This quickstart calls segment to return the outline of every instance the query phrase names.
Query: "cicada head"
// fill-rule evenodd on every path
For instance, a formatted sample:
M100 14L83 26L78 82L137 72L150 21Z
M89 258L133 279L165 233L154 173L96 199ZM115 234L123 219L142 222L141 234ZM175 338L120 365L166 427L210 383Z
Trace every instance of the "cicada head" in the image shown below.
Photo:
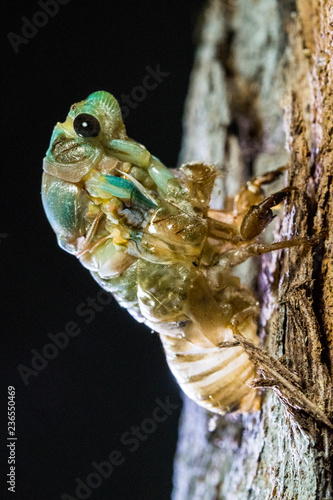
M57 123L53 131L49 147L45 156L43 166L44 172L42 186L42 199L44 208L49 221L57 235L60 246L71 253L78 254L93 224L94 217L98 211L89 198L83 186L94 169L103 172L110 172L119 162L116 158L111 157L107 149L110 142L114 139L121 139L126 138L126 132L122 120L120 108L115 98L110 93L99 91L92 94L86 99L71 106L69 113L64 123Z
M126 131L122 119L120 107L116 99L110 94L104 91L97 91L90 95L85 100L72 105L69 113L64 123L56 123L44 161L43 169L48 174L69 182L79 182L108 155L107 148L112 140L126 138Z

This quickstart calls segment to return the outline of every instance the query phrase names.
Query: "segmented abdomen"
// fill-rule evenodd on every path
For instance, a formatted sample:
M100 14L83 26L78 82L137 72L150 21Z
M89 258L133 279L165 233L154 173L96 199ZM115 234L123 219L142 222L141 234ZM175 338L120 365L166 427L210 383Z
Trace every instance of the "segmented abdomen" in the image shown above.
M242 347L216 348L218 347L204 348L192 344L184 338L176 339L171 336L160 334L161 339L165 350L169 367L185 393L198 404L213 412L222 414L239 410L246 411L253 410L257 392L249 387L249 383L253 380L255 373L254 365L248 358ZM256 329L254 324L254 334Z
M151 328L158 331L165 351L168 364L174 376L185 393L198 404L213 412L221 414L237 411L253 411L257 406L257 392L249 386L255 375L255 368L241 346L222 348L211 346L201 347L188 340L182 330L181 321L153 321L144 315L138 299L137 262L118 278L106 280L99 277L97 273L91 273L103 288L112 293L121 306L125 307L131 315L140 322L144 322ZM258 339L256 334L257 326L251 318L238 327L245 337L256 343ZM231 329L220 327L219 332L221 342L232 337ZM162 283L156 282L156 286ZM179 292L176 286L175 290Z

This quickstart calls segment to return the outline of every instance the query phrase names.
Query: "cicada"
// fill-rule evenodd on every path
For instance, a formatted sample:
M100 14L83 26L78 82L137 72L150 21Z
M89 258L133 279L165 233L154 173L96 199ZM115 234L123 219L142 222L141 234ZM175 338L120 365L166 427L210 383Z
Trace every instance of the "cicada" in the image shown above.
M286 188L266 198L261 187L281 174L281 168L248 182L235 197L232 211L212 210L210 206L213 187L219 172L214 166L200 162L184 164L178 169L170 170L143 146L127 136L118 101L106 91L98 91L72 106L65 122L56 124L43 165L42 198L45 211L61 248L76 256L103 288L112 293L121 306L125 307L132 316L159 334L169 366L184 392L198 404L213 412L250 411L256 407L256 390L249 387L255 376L255 368L242 346L234 342L235 330L254 344L258 345L257 328L258 303L254 293L232 273L235 267L252 256L301 243L301 241L283 241L271 244L261 244L256 240L273 218L272 208L279 205L292 188Z

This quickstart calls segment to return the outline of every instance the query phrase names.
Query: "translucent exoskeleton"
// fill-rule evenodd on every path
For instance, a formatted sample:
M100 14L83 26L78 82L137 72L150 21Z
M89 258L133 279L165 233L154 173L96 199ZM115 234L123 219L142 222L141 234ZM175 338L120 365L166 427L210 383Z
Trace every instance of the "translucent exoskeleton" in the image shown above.
M115 98L107 92L97 91L86 99L72 106L65 122L55 126L43 166L42 198L45 212L62 248L75 255L92 274L95 280L138 320L160 334L170 368L185 393L200 405L213 412L250 411L256 407L256 391L249 386L255 375L255 368L242 347L234 342L235 329L254 344L258 344L256 318L259 309L254 294L233 275L233 268L250 257L281 248L308 243L307 239L264 244L257 243L257 238L273 218L271 208L281 203L292 188L287 188L264 199L262 186L280 175L281 169L251 181L236 195L232 212L211 210L209 206L214 182L218 173L214 166L202 163L185 164L176 170L169 170L140 144L128 138L122 119L120 108Z

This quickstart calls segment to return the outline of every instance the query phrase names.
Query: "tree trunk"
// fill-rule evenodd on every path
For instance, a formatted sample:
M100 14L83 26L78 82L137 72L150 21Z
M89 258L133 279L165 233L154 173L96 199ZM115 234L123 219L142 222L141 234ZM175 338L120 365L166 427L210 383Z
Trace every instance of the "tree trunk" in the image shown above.
M184 122L185 133L180 161L202 160L218 164L226 173L222 180L224 198L235 194L240 183L252 176L288 163L285 184L297 188L287 202L271 238L277 239L310 236L327 229L314 249L301 247L267 254L257 263L256 290L262 306L258 332L262 339L262 349L277 361L273 371L271 357L269 369L265 356L247 351L258 366L258 386L264 387L260 412L214 418L185 397L174 475L174 500L247 499L332 499L332 432L330 421L332 414L333 310L333 192L332 175L333 89L332 78L333 4L326 0L211 0L204 11L200 28L200 38L187 101ZM272 188L276 192L282 186L275 184Z

